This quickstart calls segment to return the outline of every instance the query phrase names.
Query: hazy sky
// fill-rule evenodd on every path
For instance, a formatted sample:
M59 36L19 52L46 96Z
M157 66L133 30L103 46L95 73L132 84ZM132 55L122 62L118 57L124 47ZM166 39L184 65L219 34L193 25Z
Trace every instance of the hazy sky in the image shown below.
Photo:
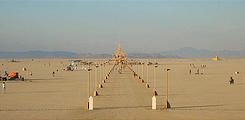
M123 2L124 0L43 0L0 0L0 51L25 51L30 50L65 51L69 51L81 53L93 52L100 53L110 53L117 48L117 44L121 42L123 47L130 52L158 52L168 50L173 50L185 47L189 47L213 50L244 50L245 42L245 0L157 0L153 1L149 0L138 0Z

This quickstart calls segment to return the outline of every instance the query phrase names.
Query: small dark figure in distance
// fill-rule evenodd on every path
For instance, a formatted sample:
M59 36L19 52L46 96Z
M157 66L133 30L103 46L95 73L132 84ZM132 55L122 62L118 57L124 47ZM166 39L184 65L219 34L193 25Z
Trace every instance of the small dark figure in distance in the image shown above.
M197 69L197 74L199 74L199 69Z
M3 93L6 93L6 83L4 82L2 83Z
M134 73L134 78L137 76L135 72Z
M229 84L234 84L234 80L231 76L229 82L231 83Z
M55 72L52 72L53 78L55 76Z
M4 71L4 76L8 76L8 75L7 71Z

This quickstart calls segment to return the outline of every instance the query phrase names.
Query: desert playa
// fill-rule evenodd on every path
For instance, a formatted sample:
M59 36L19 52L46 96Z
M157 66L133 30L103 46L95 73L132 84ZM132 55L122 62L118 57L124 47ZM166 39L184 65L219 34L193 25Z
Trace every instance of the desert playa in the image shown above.
M0 120L58 120L109 119L125 119L130 120L134 119L155 120L195 120L199 119L206 120L245 120L245 78L244 73L245 59L222 58L218 61L214 61L210 59L136 59L137 61L148 62L157 62L155 87L158 94L156 97L157 103L157 109L152 111L152 97L154 74L154 65L149 65L143 64L129 66L145 81L144 83L136 77L134 77L132 71L126 67L122 67L120 75L118 71L122 66L116 65L108 78L103 84L103 88L98 88L98 85L108 72L114 65L110 64L100 67L91 66L90 95L93 96L94 90L97 90L99 95L94 97L94 109L90 111L85 108L88 101L88 73L85 69L89 65L77 65L79 69L72 71L63 70L71 63L71 59L16 59L16 62L10 62L10 59L0 59L0 65L1 77L5 71L10 72L17 72L25 78L25 81L16 81L14 80L6 82L6 90L4 94L1 84L0 99ZM165 68L171 69L168 74L169 81L168 100L171 105L170 109L163 109L163 105L166 98L166 73ZM107 61L107 59L81 59L84 61L90 61L97 64ZM148 70L148 83L151 88L145 88L147 76L147 68ZM234 84L229 83L230 76L235 80ZM22 71L24 66L27 71ZM54 70L56 75L51 75ZM200 74L196 74L198 68ZM95 84L96 78L96 73L98 78ZM239 71L239 74L234 73ZM32 77L30 74L32 71Z
M245 120L245 34L245 0L0 0L0 120Z

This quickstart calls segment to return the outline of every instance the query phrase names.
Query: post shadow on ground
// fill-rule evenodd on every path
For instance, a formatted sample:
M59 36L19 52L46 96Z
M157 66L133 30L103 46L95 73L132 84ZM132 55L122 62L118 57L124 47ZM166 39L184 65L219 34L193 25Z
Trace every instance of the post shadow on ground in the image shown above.
M25 79L25 81L37 81L50 80L63 80L65 78L41 78L31 79L27 78L29 79Z
M117 96L124 96L128 94L107 94L103 95L104 94L100 95L101 97L106 96L112 96L110 97Z
M176 96L183 95L185 94L169 94L169 96ZM166 95L164 94L159 94L158 97L166 97Z
M197 108L205 108L216 107L220 107L225 105L198 105L196 106L186 106L174 107L167 109L170 110L195 110ZM116 107L118 106L112 107L106 107L94 108L94 110L107 110L112 109L110 110L123 109L129 109L144 108L150 110L151 110L151 107L153 106L149 105L147 106L125 106L121 107L123 106L118 107L120 106ZM160 110L165 110L163 107L163 105L157 105L157 108L160 108Z
M181 106L177 107L179 106L169 108L169 110L191 110L203 108L217 107L220 107L225 105L219 104L216 105L202 105L188 106ZM160 109L163 110L165 109Z

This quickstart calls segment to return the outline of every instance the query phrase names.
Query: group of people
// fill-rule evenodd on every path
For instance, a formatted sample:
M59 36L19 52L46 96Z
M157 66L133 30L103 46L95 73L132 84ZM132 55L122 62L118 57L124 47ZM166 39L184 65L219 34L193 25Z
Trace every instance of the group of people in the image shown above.
M6 91L6 81L5 83L6 79L4 79L4 78L0 76L0 80L2 81L2 86L1 84L2 88L2 89L0 92L1 93L2 90L3 92L5 95ZM55 72L52 73L53 77L55 76ZM7 71L5 75L7 74L8 76Z
M196 68L195 64L191 63L193 64L190 64L190 67ZM207 65L203 64L202 63L201 68L205 68L206 66Z
M195 74L202 74L204 73L200 73L199 70L199 69L197 69ZM189 72L190 76L192 74L192 70L190 68Z
M230 84L234 84L235 81L234 80L231 76L229 82ZM196 68L195 67L195 65L194 64L190 64L190 67ZM205 65L201 65L201 68L205 68L207 66ZM190 68L189 73L191 75L192 74L192 70ZM199 74L199 70L198 68L195 74ZM239 72L238 73L239 75ZM236 72L236 74L237 74L237 73Z
M196 69L196 73L193 74L202 74L204 73L200 73L200 71L198 67L197 68L195 64L190 64L190 67ZM203 68L206 68L206 65L203 64L199 67ZM191 76L192 72L192 69L189 69L189 73Z

